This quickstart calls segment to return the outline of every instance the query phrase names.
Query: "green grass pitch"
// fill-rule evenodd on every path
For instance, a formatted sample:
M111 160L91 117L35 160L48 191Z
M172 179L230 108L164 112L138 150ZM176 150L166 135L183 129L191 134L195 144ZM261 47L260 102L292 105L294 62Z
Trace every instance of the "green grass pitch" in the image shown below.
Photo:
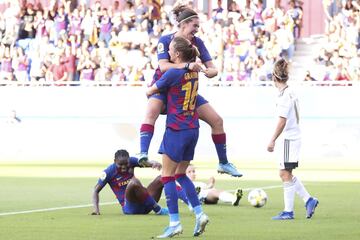
M130 239L149 239L160 234L168 223L168 216L157 216L152 213L148 215L124 216L119 205L115 203L115 197L107 186L100 195L100 202L110 204L101 206L101 216L89 216L92 210L91 203L92 189L96 182L96 177L58 177L55 173L60 171L55 167L47 166L49 172L54 171L54 177L37 176L36 172L43 167L39 166L35 170L30 166L14 166L5 165L0 168L19 168L28 173L20 176L12 175L0 170L0 240L45 240L92 239L97 240L117 239L121 240ZM309 191L319 198L320 203L313 218L309 220L305 218L305 209L302 200L296 197L295 208L295 221L272 221L271 217L283 209L282 190L279 180L247 180L245 176L240 179L221 177L216 184L217 188L228 189L276 186L266 190L269 198L267 204L262 208L257 209L248 204L246 190L238 208L226 204L211 205L205 205L204 209L210 218L210 222L200 239L231 239L258 240L275 239L324 240L337 239L356 240L360 239L360 209L359 205L360 193L358 181L323 181L315 182L303 181ZM180 204L180 214L184 231L182 235L174 237L174 239L191 239L194 225L194 217L184 204ZM72 170L76 167L79 171L86 166L62 166L63 171ZM102 170L104 166L93 166L98 172ZM149 177L142 179L145 184L149 181ZM165 201L161 200L161 204L165 206ZM38 209L42 210L38 212L31 212Z

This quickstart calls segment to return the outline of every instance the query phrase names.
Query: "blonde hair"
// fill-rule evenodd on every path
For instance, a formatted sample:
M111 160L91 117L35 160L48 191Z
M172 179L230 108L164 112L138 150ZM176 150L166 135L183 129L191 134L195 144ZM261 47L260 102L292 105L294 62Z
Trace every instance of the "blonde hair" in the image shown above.
M288 63L285 59L281 58L274 64L273 75L276 79L276 81L286 83L289 77Z

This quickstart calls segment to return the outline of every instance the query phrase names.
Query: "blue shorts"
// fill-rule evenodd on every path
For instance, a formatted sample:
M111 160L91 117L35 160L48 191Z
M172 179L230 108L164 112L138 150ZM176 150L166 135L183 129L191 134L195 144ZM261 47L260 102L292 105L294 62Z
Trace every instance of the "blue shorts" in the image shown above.
M165 107L166 107L167 101L167 94L166 92L162 92L160 93L156 93L149 97L151 98L155 98L160 100L164 103ZM208 103L208 102L205 98L200 95L197 95L196 105L196 109L197 108L204 104ZM160 114L166 114L167 112L166 108L165 110Z
M152 207L150 206L146 206L143 204L136 203L132 203L125 199L125 203L122 209L124 214L147 214L152 211Z
M199 134L199 130L198 128L182 130L174 130L170 128L167 128L164 134L163 139L159 151L160 154L165 154L169 156L172 160L178 163L182 161L189 161L193 160L196 145L198 140Z

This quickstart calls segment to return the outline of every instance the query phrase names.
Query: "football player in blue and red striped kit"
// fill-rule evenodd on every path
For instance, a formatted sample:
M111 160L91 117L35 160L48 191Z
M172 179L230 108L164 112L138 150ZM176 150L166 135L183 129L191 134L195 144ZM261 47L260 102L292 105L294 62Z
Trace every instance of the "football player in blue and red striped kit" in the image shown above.
M157 215L167 215L169 211L165 208L163 208L157 203L162 195L163 185L159 176L152 181L146 189L134 175L134 168L139 167L137 158L129 156L129 153L125 150L118 150L115 154L114 163L108 166L102 173L94 189L93 196L93 205L94 209L91 215L100 215L99 202L99 193L107 183L110 186L121 206L124 214L147 214L153 210ZM161 164L155 161L147 161L147 167L151 167L160 170L161 168Z
M198 86L198 72L187 69L182 69L172 68L165 72L163 76L153 85L147 91L147 97L157 92L162 91L167 91L167 109L166 130L159 151L162 155L163 168L162 171L162 181L164 185L164 190L169 211L170 223L162 235L157 236L157 238L168 238L182 233L182 227L180 222L178 204L178 195L175 180L179 183L184 190L196 216L196 222L194 230L194 236L198 236L203 233L209 220L207 215L203 211L200 203L193 183L186 175L186 169L193 157L199 134L199 118L196 110L196 106ZM169 54L172 62L176 64L193 61L199 54L197 48L188 40L182 37L174 37L169 46Z
M212 78L216 76L218 72L204 43L201 39L195 36L199 27L199 16L195 11L183 5L174 8L173 12L176 17L179 29L176 33L165 35L161 37L157 46L157 53L159 65L154 75L152 84L161 78L164 73L171 68L184 69L190 69L197 72L202 71L206 77ZM224 130L223 121L221 117L213 108L206 99L199 95L196 104L196 110L199 115L199 118L209 124L212 130L212 139L217 152L219 161L218 170L219 173L225 173L235 177L241 177L242 175L233 164L229 162L227 158L226 141L226 135ZM140 153L139 157L140 163L147 160L148 152L150 143L153 136L155 123L160 113L165 110L166 102L166 93L159 93L149 97L145 119L140 129ZM197 47L200 53L199 57L205 68L202 70L202 65L193 60L189 62L185 62L177 64L171 61L168 51L171 40L176 36L184 37Z

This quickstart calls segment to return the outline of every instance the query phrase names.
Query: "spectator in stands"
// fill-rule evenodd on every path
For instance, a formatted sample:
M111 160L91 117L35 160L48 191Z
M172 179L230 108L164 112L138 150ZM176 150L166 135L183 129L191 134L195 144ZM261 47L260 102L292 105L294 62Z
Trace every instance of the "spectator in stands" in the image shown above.
M300 34L302 22L302 15L303 15L302 11L299 6L296 6L296 0L291 0L289 3L289 8L286 13L293 22L293 35L295 39L300 37Z
M23 14L22 13L21 21L19 37L19 39L34 38L35 36L35 30L34 25L35 13L33 8L33 4L29 3L31 4L27 4L26 8Z
M91 59L89 54L83 55L79 62L77 68L78 71L80 71L80 81L86 82L89 81L94 81L95 79L95 71L96 65Z
M21 47L17 47L15 53L13 57L12 66L14 70L14 74L17 81L21 82L25 82L29 80L28 75L28 68L29 62L27 57L24 53L23 49Z
M102 14L100 22L100 28L99 41L104 41L106 47L108 47L109 46L109 42L111 38L111 34L112 26L111 19L108 14L108 11L105 7L102 11Z
M71 46L66 46L65 49L64 54L61 60L61 63L65 65L67 74L67 81L73 81L75 80L76 70L76 58L74 52L73 54L74 48Z
M50 66L46 73L46 81L50 82L57 81L66 81L68 78L68 74L66 70L66 66L60 62L60 57L59 53L58 53L53 56L52 66L51 64Z
M8 80L12 81L13 79L12 59L11 53L10 46L6 45L2 45L0 51L0 61L1 65L0 72L0 80Z
M66 33L68 25L68 14L69 13L65 12L65 7L67 8L67 6L61 6L60 6L57 11L57 13L54 20L55 34L55 45L60 38L60 35Z

